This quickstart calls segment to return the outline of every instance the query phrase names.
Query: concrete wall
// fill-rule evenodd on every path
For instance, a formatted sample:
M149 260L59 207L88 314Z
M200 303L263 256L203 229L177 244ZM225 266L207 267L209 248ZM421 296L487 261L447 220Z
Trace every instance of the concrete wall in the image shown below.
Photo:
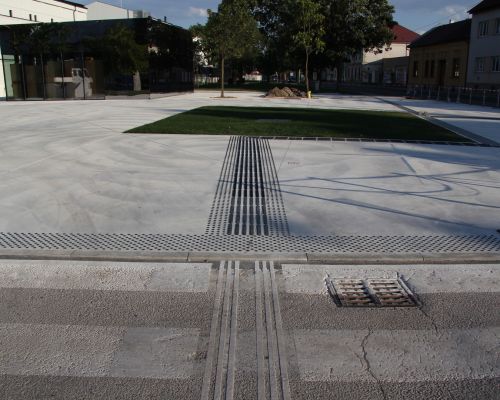
M88 20L127 19L133 17L133 11L122 8L108 4L100 2L94 2L87 5L88 10L87 17Z
M41 1L33 0L3 0L0 4L0 24L4 25L9 24L23 24L33 22L51 22L52 19L54 22L73 21L81 21L87 19L87 9L70 5L54 0L45 0ZM12 17L10 17L9 10L12 10Z
M496 34L497 23L497 19L500 19L500 8L497 9L474 15L472 19L471 38L468 65L468 69L467 82L469 86L473 87L477 86L487 88L495 87L496 89L500 88L500 72L492 72L492 56L500 56L500 34ZM479 35L479 22L488 21L489 29L488 35L481 37ZM485 68L484 72L476 72L476 58L485 57Z
M412 48L410 52L408 85L414 85L464 87L466 82L466 71L468 60L468 42L463 41L415 48ZM455 77L453 73L453 60L459 58L460 68L460 72L459 77ZM445 61L444 68L441 73L440 63L441 59ZM415 62L418 62L418 76L415 76ZM429 62L428 74L426 74L426 62ZM432 63L434 60L434 71L432 75ZM440 76L442 76L442 82L440 82Z

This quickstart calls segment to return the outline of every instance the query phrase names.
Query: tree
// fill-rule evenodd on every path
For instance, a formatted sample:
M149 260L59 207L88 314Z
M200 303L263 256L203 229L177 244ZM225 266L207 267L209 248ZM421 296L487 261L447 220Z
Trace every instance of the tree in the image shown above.
M337 68L337 86L340 82L343 63L347 61L359 51L370 51L380 49L385 45L391 42L394 38L391 28L394 24L393 18L394 8L387 0L321 0L323 4L323 11L326 17L325 41L324 63Z
M305 53L305 74L306 90L308 93L310 89L309 82L309 59L311 54L319 52L323 50L325 45L323 38L324 32L324 17L321 4L314 0L297 0L296 5L296 18L295 22L297 31L293 37L295 44L301 48Z
M249 5L246 0L223 0L219 6L217 12L208 9L208 19L207 23L203 29L197 28L198 32L201 37L203 49L205 54L219 61L221 92L221 97L224 97L225 63L228 58L232 58L239 59L250 52L257 47L260 41L260 34L257 23L250 11Z
M265 71L270 75L274 73L292 69L296 69L302 57L297 54L297 47L292 45L295 26L294 25L296 4L296 0L256 0L252 12L257 21L265 39L263 47L262 64Z
M318 67L337 67L337 76L340 80L342 64L359 51L379 49L394 39L390 29L394 24L392 16L395 10L387 0L311 0L305 3L316 3L320 5L320 12L324 17L322 24L325 29L321 39L325 44L322 52L314 56L310 62L316 62ZM257 0L257 4L253 11L260 24L261 28L272 43L267 48L277 49L278 57L285 58L285 54L293 62L294 56L290 51L289 43L297 36L297 24L293 22L300 20L300 15L297 11L298 0Z

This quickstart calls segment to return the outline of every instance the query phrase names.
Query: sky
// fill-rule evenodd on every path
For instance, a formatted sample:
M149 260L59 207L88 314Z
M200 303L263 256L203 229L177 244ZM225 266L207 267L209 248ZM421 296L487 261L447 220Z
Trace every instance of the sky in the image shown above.
M422 33L440 24L448 23L450 19L456 21L467 17L467 11L481 0L390 0L396 9L395 20L402 25L417 32ZM169 22L186 28L194 24L206 22L207 8L216 9L219 1L217 0L106 0L100 0L107 3L131 9L140 9L150 11L153 17L162 19L165 15ZM84 4L89 4L93 0L86 0Z

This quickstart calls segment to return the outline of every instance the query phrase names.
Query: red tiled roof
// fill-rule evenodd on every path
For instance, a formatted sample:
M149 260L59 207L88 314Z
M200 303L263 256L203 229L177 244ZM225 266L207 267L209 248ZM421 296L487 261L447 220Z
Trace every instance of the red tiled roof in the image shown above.
M391 28L395 36L395 39L391 42L394 43L410 43L420 37L420 35L398 24Z

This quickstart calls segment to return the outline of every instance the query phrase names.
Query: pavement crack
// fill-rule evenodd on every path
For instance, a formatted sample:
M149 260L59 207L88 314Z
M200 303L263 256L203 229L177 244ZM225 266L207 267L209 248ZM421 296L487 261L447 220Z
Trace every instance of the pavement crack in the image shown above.
M378 386L380 392L384 400L387 400L387 395L380 380L375 374L372 369L372 367L368 358L366 347L367 342L373 332L370 328L361 342L361 348L363 353L362 358L364 364L365 370L372 378Z
M423 306L418 308L420 311L432 325L436 334L438 333L439 329L436 323L430 314L426 311L425 311Z

